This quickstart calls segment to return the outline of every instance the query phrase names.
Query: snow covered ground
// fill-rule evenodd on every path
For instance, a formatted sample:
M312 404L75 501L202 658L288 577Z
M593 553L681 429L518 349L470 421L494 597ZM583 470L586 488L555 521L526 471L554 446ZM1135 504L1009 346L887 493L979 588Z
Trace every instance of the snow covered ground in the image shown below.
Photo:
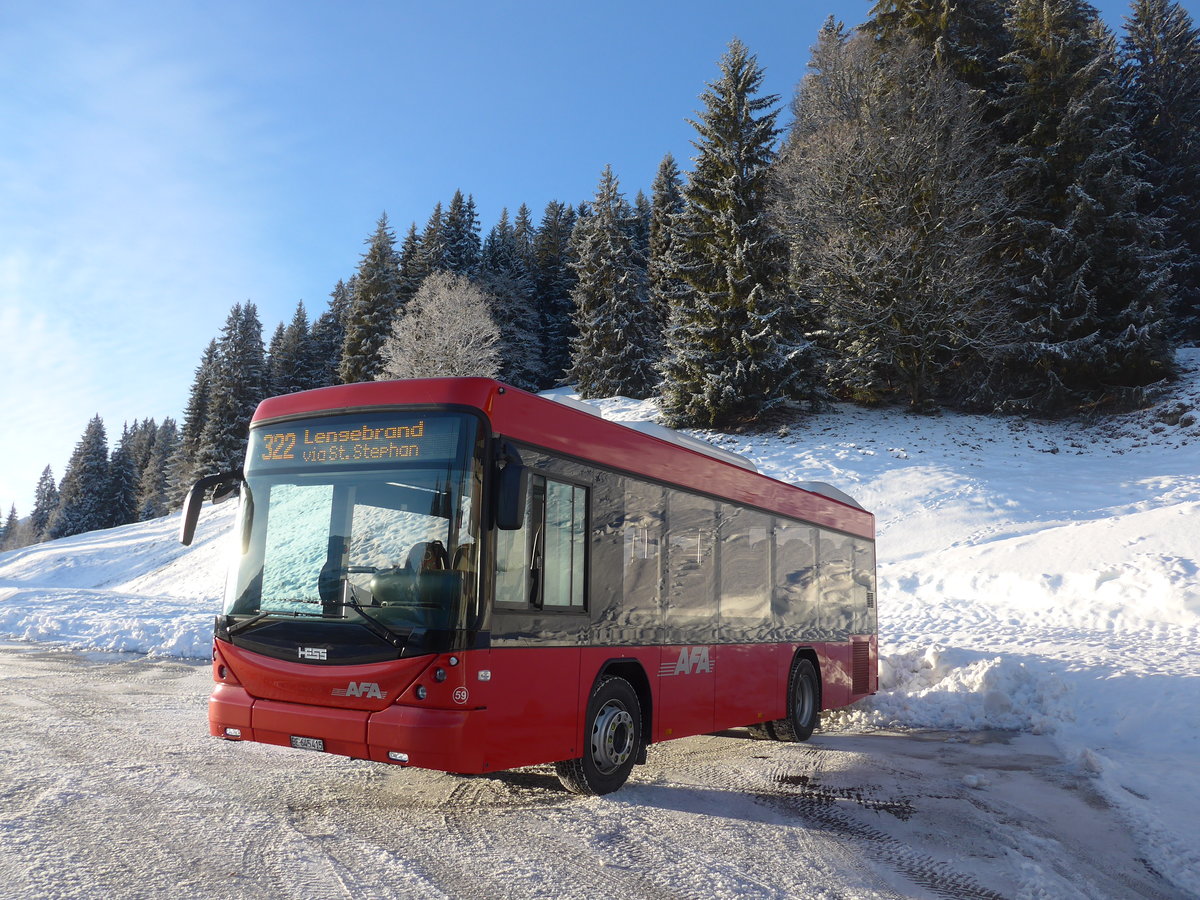
M846 741L882 732L1018 730L1052 743L1063 756L1063 769L1118 811L1146 863L1189 895L1200 896L1200 438L1200 350L1181 352L1186 378L1155 408L1093 426L952 415L929 417L847 407L798 421L776 434L704 435L720 445L751 457L765 473L791 481L824 480L852 494L878 517L882 692L829 720L824 735ZM17 640L181 658L207 656L234 510L229 505L205 511L192 548L176 544L177 517L72 538L0 555L0 634ZM653 418L653 404L616 399L599 404L614 419ZM962 775L965 787L985 793L1002 791L1002 775Z

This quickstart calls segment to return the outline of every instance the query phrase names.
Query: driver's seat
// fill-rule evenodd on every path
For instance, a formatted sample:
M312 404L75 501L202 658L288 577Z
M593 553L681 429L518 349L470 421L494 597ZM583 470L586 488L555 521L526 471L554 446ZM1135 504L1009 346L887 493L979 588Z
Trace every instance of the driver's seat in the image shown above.
M449 567L449 557L446 549L441 541L434 540L425 542L418 542L409 550L407 565L409 570L415 573L421 573L435 571L446 571Z

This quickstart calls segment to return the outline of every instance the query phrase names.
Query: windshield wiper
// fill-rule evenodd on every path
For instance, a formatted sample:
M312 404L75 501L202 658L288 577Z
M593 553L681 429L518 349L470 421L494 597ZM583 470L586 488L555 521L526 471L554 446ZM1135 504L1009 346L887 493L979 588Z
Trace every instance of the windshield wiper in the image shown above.
M323 614L293 611L265 610L253 615L249 618L235 623L232 615L226 615L226 631L228 635L233 636L268 617L274 616L311 617L321 618ZM319 603L319 601L312 601L296 599L291 599L286 602L307 603Z
M346 577L341 580L346 589L342 605L352 608L361 618L365 627L382 640L400 650L406 645L412 629L401 632L393 629L367 612L357 598L355 592L362 589L357 587ZM234 622L231 615L225 615L225 630L230 637L247 629L253 625L271 616L318 618L329 618L325 613L273 610L265 610L239 622ZM278 601L283 602L326 606L323 601L294 598L273 598Z
M412 628L402 633L392 629L381 621L368 614L355 596L355 592L359 589L347 578L341 579L345 588L344 593L343 605L348 606L355 610L362 619L365 626L376 636L400 650L406 645L409 637L412 633Z

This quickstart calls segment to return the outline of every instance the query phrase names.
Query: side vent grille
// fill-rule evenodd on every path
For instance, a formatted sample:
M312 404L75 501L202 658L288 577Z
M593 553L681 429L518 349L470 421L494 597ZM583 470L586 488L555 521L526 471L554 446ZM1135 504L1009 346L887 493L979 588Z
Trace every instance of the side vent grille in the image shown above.
M871 609L875 607L875 592L869 590L866 595L866 604L868 609Z
M851 644L852 654L851 664L852 668L852 694L856 695L869 693L870 687L870 644L865 642L860 642Z

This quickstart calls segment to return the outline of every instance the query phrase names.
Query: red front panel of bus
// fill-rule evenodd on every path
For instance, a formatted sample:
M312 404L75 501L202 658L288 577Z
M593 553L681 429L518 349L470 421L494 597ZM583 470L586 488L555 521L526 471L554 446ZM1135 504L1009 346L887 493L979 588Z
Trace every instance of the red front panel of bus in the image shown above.
M208 705L211 735L288 746L319 740L324 751L353 757L389 761L388 752L406 753L410 764L449 771L483 772L483 727L488 683L479 679L488 662L488 651L433 655L358 666L319 666L275 660L219 641L215 645L213 671L216 684ZM424 700L417 697L417 687L424 688Z

